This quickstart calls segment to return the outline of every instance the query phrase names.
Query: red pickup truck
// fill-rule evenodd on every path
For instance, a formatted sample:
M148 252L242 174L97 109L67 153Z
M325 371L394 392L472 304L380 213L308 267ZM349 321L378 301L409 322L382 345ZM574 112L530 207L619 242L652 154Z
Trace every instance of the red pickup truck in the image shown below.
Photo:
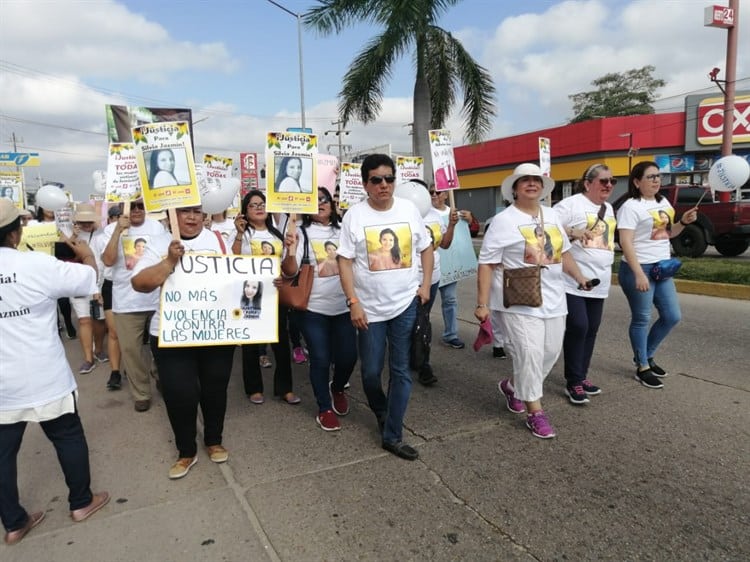
M700 205L696 222L685 227L679 236L671 239L673 250L678 256L699 257L704 253L708 245L713 245L719 253L725 256L737 256L746 251L750 244L750 193L743 191L743 198L739 201L720 202L714 201L709 186L683 185L668 185L660 188L660 194L666 198L675 209L675 221L679 220L683 213L694 207L705 193ZM617 200L613 205L617 210L627 197L626 195Z

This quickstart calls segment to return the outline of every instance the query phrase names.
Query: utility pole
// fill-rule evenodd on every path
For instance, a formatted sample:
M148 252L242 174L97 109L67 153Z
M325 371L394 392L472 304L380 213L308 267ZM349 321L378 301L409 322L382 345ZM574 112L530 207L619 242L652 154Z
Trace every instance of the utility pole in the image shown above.
M329 130L325 131L324 135L334 134L338 137L337 140L339 163L341 164L343 157L343 150L345 146L342 142L342 135L349 135L350 131L342 128L345 123L341 120L330 122L337 127L335 130ZM330 147L335 145L329 145Z

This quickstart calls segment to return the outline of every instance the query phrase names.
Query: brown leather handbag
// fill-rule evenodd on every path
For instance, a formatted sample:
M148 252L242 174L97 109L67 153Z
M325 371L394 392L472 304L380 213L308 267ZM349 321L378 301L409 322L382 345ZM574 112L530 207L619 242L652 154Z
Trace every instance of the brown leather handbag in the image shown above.
M304 239L304 252L302 262L296 275L289 279L285 279L283 284L279 288L279 301L280 305L302 311L307 310L314 277L314 269L315 265L310 262L308 237L304 228L300 226Z
M547 266L539 264L531 266L511 269L503 268L503 306L507 308L518 305L519 306L540 307L543 303L541 288L541 270ZM544 224L542 211L540 207L540 223L543 232L544 230Z

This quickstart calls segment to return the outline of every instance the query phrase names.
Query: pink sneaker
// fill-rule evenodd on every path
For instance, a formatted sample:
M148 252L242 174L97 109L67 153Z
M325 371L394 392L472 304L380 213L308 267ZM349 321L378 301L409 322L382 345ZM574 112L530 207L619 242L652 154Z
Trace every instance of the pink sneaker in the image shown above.
M510 381L506 379L498 383L498 389L505 398L507 409L514 413L521 413L525 412L525 406L523 402L515 397L514 392L510 385Z
M545 413L541 410L528 414L526 422L527 427L531 430L534 436L544 439L552 438L556 436L555 430L551 425L548 420Z
M302 347L295 347L293 350L293 359L296 364L301 364L306 362L307 358Z

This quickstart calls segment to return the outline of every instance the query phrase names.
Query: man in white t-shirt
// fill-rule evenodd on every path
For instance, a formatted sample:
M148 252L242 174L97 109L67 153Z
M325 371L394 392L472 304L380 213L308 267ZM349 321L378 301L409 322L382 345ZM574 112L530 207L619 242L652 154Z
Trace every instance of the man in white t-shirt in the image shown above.
M418 297L423 304L428 301L433 267L433 254L431 242L418 208L410 201L393 197L396 165L388 155L372 153L361 164L361 174L368 198L350 209L343 218L338 256L341 282L353 324L357 329L363 387L370 406L377 418L382 437L382 448L406 460L418 459L418 451L402 441L403 419L409 400L412 382L409 367L411 335L416 318ZM383 391L381 380L387 342L388 346L390 381L387 393ZM423 275L419 276L419 262Z
M136 265L151 240L166 233L165 228L157 221L146 217L143 201L139 199L131 203L129 216L122 214L117 222L106 226L104 233L106 245L101 257L104 265L112 267L112 308L121 351L121 357L134 401L135 411L142 412L148 410L151 404L151 372L156 372L143 358L142 348L148 320L157 308L159 292L143 293L136 293L131 284L131 278Z

